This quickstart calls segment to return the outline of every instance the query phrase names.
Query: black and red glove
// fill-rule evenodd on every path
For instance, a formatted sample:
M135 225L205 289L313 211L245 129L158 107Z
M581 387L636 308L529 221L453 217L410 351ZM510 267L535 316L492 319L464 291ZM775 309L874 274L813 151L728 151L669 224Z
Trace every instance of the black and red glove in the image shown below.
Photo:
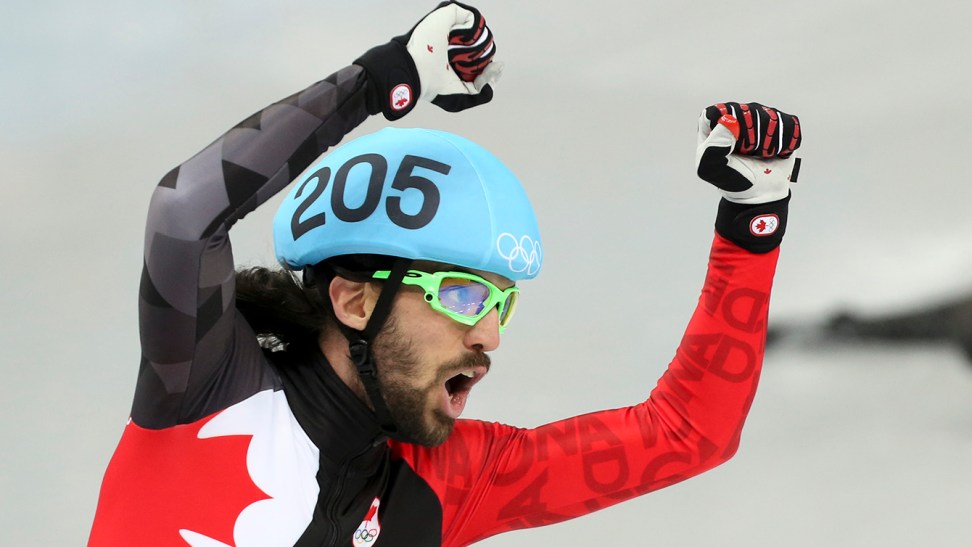
M502 65L493 61L496 49L492 33L477 8L452 1L442 3L405 34L394 38L388 43L371 49L354 62L367 70L369 80L368 95L368 110L373 114L382 112L389 121L401 118L413 108L417 99L423 99L453 113L489 102L494 94L491 85L498 80L502 71Z
M460 80L467 83L474 82L484 72L496 53L496 48L492 34L480 12L471 6L455 3L455 5L468 11L471 15L471 25L468 14L462 25L453 26L449 34L448 49L449 66L456 72ZM413 41L421 42L418 35L413 32ZM417 43L420 52L423 43Z
M793 152L803 143L798 117L755 103L741 103L729 102L708 106L699 117L696 162L698 176L718 188L723 195L716 221L716 230L724 237L753 252L767 252L777 247L781 242L786 226L791 183L797 181L801 159L792 157Z
M720 118L725 115L733 117L739 122L739 132L733 153L768 158L776 157L785 158L791 155L801 144L802 136L798 117L758 103L725 102L706 107L704 115L709 122L710 129L714 128Z

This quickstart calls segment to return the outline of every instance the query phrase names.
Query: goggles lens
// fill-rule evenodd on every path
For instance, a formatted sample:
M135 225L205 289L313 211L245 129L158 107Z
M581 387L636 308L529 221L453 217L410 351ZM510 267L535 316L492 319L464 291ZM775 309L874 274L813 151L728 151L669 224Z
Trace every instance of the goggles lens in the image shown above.
M515 311L519 291L516 286L503 290L482 277L464 272L439 272L429 273L411 269L403 279L402 284L420 286L425 292L425 300L434 309L465 325L474 325L494 308L498 308L500 333L504 331ZM376 279L387 279L390 271L378 271L372 276Z

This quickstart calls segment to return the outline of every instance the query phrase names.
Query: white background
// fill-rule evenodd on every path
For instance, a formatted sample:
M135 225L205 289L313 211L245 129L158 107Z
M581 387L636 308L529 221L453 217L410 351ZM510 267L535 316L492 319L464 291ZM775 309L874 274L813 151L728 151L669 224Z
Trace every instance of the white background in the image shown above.
M967 117L971 83L967 7L945 1L689 2L531 2L484 0L480 5L494 31L506 71L491 105L454 116L424 104L397 125L447 129L484 144L518 173L537 209L545 244L545 272L524 285L521 310L495 358L493 372L473 396L466 416L531 426L582 412L637 403L645 397L673 354L701 287L718 194L693 176L696 117L705 105L725 100L760 101L800 115L806 139L771 311L773 320L817 320L842 307L880 313L970 290L972 255ZM139 357L136 309L144 215L153 187L163 175L248 115L344 66L368 48L408 30L434 3L222 0L149 2L10 2L0 10L0 373L0 543L7 545L82 545L86 541L104 469L127 419ZM569 523L496 537L483 545L803 545L969 546L972 492L972 368L951 347L813 347L791 344L771 351L739 453L730 463L696 479ZM233 229L238 264L271 264L270 222L276 199ZM375 117L354 134L377 129L386 122Z

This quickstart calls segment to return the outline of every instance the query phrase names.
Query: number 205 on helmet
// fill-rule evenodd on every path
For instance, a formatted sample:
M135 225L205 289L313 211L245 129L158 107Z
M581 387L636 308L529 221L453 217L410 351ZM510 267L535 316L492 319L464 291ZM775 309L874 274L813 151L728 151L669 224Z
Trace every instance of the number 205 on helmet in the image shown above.
M439 262L495 273L516 281L535 277L541 269L543 253L536 217L523 187L509 169L481 146L451 133L422 129L386 128L347 143L320 157L297 179L278 210L274 220L274 243L278 261L286 268L298 270L336 256L354 254L376 254Z

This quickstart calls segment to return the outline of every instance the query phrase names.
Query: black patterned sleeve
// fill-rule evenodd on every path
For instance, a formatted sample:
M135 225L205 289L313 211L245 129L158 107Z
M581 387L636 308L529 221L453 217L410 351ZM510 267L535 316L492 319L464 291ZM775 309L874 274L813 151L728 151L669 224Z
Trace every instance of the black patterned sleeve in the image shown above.
M190 422L240 401L273 383L254 335L235 309L234 263L227 230L238 220L284 188L323 151L335 144L368 116L365 104L366 76L361 68L353 65L245 119L199 153L167 174L160 182L151 199L145 235L144 264L139 297L139 315L142 356L132 413L132 420L142 427L159 428Z

